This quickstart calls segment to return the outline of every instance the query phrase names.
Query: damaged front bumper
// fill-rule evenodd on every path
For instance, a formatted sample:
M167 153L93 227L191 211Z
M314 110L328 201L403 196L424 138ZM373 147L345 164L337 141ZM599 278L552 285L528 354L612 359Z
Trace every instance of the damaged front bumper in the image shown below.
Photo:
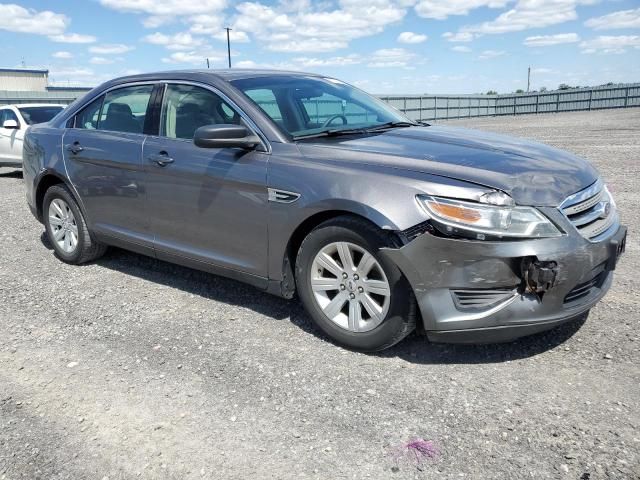
M624 250L626 227L621 226L610 237L596 243L588 241L575 231L561 237L518 241L479 241L448 238L424 232L400 248L382 249L383 253L399 267L410 283L416 296L427 336L434 341L458 343L490 343L510 340L548 329L582 315L592 307L605 295L612 283L612 274L618 258Z

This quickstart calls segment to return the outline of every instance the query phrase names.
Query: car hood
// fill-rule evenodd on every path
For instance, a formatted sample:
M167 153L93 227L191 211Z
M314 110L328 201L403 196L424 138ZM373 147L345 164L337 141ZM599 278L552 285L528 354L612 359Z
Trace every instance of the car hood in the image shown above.
M588 186L597 180L598 173L588 162L572 154L538 143L518 138L461 128L438 126L398 128L373 134L332 137L320 137L299 142L299 148L305 156L336 161L355 162L453 178L501 190L509 194L519 205L557 206L568 196Z

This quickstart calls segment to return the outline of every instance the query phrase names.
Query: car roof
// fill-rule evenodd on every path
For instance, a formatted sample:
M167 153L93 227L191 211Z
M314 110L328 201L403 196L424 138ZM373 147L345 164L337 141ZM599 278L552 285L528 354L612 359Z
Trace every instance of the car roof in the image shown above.
M6 108L9 107L19 108L30 107L61 107L63 108L67 105L60 104L56 104L36 103L23 103L19 104L16 104L0 105L0 109Z
M136 81L172 79L176 78L185 79L192 77L194 79L200 79L204 76L209 76L215 79L227 82L235 80L271 76L304 77L322 77L317 74L297 71L293 71L266 69L191 69L189 70L171 70L139 74L116 78L106 83L120 83Z

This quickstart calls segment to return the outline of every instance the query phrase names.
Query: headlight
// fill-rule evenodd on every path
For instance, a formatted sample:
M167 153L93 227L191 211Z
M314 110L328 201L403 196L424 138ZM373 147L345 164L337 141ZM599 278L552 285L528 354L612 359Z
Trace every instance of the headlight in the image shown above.
M470 202L426 195L417 195L418 201L434 221L443 226L445 232L460 234L483 240L487 237L537 238L561 236L562 234L554 224L538 210L532 207L515 206L512 198L501 192L493 192L481 197L481 203Z

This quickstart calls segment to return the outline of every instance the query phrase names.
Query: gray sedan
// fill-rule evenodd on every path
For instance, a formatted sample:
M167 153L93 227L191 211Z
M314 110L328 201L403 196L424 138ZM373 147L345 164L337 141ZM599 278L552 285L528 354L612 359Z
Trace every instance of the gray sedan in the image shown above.
M583 315L609 290L616 263L625 246L626 228L621 226L613 199L594 167L574 155L528 141L457 128L432 126L411 120L379 100L339 80L315 75L279 71L210 70L146 74L116 79L94 89L47 124L33 126L25 136L24 171L29 207L45 229L59 259L75 265L96 259L111 245L244 281L286 299L298 295L316 325L339 344L370 352L388 348L416 329L435 341L476 342L504 341L541 331Z

